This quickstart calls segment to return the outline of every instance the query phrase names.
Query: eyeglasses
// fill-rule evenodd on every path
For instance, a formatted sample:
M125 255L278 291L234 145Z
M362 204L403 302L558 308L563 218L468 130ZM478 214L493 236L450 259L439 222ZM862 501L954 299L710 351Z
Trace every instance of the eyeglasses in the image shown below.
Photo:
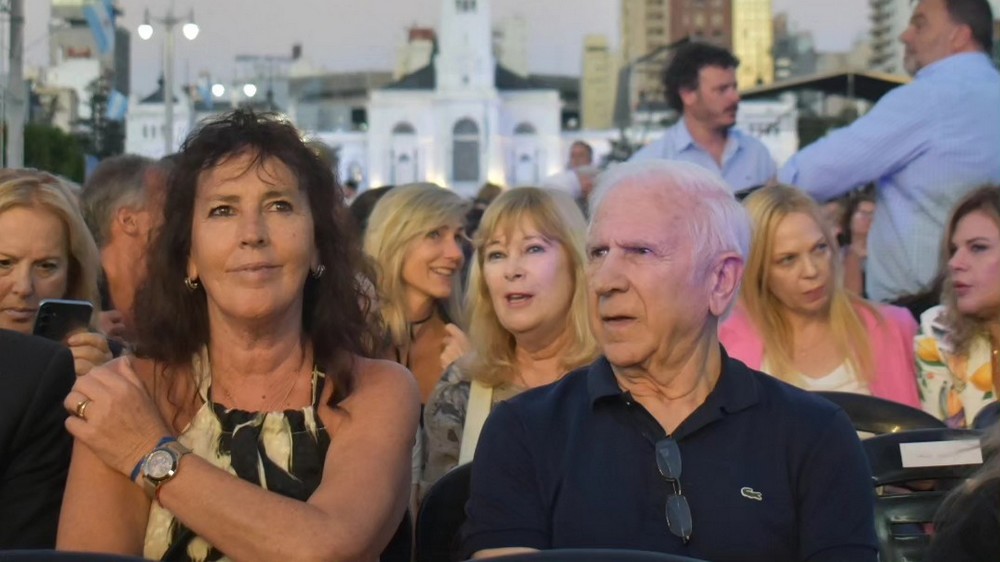
M691 539L693 524L689 504L682 491L679 479L681 474L682 465L679 447L674 439L666 438L655 443L657 467L662 476L672 485L673 493L668 495L665 510L668 527L671 533L678 537L682 538L686 545Z

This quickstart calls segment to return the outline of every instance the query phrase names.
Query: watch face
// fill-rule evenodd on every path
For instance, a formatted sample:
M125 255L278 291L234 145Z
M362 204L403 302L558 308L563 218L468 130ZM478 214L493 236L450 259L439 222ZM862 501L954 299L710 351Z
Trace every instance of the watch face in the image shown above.
M157 480L167 477L174 468L175 462L173 457L168 451L162 450L156 450L149 455L144 471L147 476L152 479Z

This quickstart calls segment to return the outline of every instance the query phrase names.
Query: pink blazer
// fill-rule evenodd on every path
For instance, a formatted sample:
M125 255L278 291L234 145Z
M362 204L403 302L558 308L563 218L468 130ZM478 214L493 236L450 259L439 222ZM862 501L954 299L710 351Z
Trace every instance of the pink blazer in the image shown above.
M917 408L921 408L916 383L915 361L913 351L913 340L918 328L917 323L906 309L887 305L876 305L882 317L881 322L866 307L855 307L867 329L872 349L876 375L870 385L873 395ZM719 339L730 356L743 362L753 369L760 369L763 360L764 350L762 338L742 307L736 306L729 318L719 327Z

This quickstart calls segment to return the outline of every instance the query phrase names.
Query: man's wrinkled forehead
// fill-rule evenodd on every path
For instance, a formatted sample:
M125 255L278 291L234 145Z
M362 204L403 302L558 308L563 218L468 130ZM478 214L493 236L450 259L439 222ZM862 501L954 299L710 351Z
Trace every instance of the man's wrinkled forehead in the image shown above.
M667 184L645 181L641 182L625 182L615 186L607 192L591 221L590 230L592 234L614 235L632 231L655 232L664 237L676 231L676 226L682 226L688 221L694 206L690 195Z

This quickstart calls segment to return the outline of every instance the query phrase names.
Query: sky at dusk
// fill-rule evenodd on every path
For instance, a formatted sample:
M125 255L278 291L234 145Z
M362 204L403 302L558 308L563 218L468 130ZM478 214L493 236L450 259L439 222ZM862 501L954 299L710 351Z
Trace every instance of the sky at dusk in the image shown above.
M193 79L202 71L208 71L216 81L229 82L234 72L235 55L289 55L292 43L302 43L305 57L316 66L332 71L363 70L391 70L407 28L412 25L437 26L441 0L175 0L175 14L184 15L193 7L202 34L192 43L177 33L176 74L179 80ZM583 37L588 34L604 34L616 42L619 31L618 0L492 0L493 19L521 15L528 21L529 65L531 72L573 75L579 74ZM787 11L798 29L811 31L820 51L848 50L854 38L868 31L868 0L773 0L774 11ZM141 95L153 91L162 66L162 29L157 26L153 39L144 42L132 33L132 89ZM47 24L50 10L48 0L26 0L25 62L34 67L48 62ZM149 7L153 16L163 16L171 3L165 0L122 0L125 13L118 24L132 30L142 22L144 9Z

